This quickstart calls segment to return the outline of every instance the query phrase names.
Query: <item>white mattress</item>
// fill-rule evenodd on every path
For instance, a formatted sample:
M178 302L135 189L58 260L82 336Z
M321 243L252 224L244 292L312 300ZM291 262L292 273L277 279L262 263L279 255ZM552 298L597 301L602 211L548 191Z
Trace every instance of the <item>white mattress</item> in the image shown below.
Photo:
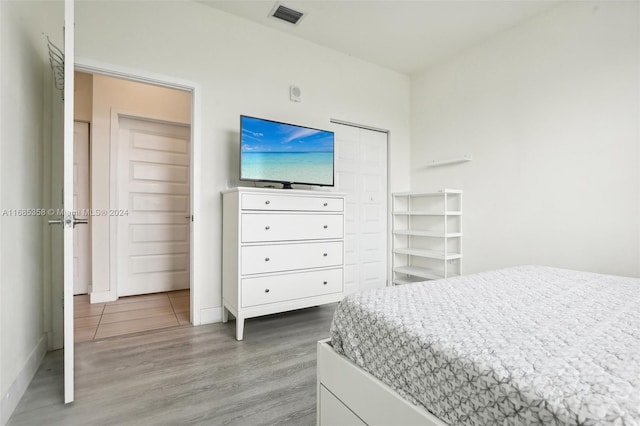
M557 424L568 425L640 425L640 279L603 275L536 266L525 266L447 279L374 290L345 297L337 309L331 327L332 347L396 390L407 399L422 406L450 425L499 425Z

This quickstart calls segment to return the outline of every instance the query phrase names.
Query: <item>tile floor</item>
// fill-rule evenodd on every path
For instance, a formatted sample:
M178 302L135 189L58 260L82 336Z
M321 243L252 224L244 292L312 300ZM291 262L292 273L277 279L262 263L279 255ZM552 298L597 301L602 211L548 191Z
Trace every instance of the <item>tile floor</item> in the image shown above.
M74 296L74 327L76 343L138 332L190 324L190 293L188 289L184 290L136 296L123 297L114 302L90 304L88 295L82 295Z

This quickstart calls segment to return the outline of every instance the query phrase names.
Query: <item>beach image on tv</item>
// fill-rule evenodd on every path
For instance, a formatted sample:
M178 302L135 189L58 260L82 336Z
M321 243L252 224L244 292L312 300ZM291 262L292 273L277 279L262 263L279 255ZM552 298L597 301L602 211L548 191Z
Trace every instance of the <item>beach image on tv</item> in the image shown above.
M297 126L243 116L242 120L241 151L241 179L315 184L320 185L333 185L334 159L334 137L332 132Z

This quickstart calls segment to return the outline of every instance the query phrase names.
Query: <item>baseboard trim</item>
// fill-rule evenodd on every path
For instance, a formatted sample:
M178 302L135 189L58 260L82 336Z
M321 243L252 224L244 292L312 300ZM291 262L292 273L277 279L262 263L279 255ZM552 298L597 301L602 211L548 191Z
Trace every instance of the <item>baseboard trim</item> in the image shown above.
M206 308L200 310L200 315L201 325L220 322L222 321L222 307L217 307L213 308Z
M2 400L0 404L0 424L5 425L13 413L36 373L46 353L47 347L47 335L43 334L33 350L29 355L23 367L9 388L6 394L2 395Z
M114 296L111 291L103 291L101 292L91 292L90 295L90 302L91 304L98 303L102 303L111 302L117 300Z

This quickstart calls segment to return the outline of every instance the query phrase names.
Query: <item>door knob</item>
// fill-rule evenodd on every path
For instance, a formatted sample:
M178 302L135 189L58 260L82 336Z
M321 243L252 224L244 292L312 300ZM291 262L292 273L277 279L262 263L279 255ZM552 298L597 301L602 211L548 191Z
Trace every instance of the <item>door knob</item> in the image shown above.
M75 228L78 224L88 224L90 220L86 219L79 219L72 215L68 215L63 219L58 219L48 220L48 225L62 225L67 227L71 227Z
M73 215L72 221L73 229L74 227L75 229L76 225L83 224L88 224L90 220L86 219L79 219L74 216Z

